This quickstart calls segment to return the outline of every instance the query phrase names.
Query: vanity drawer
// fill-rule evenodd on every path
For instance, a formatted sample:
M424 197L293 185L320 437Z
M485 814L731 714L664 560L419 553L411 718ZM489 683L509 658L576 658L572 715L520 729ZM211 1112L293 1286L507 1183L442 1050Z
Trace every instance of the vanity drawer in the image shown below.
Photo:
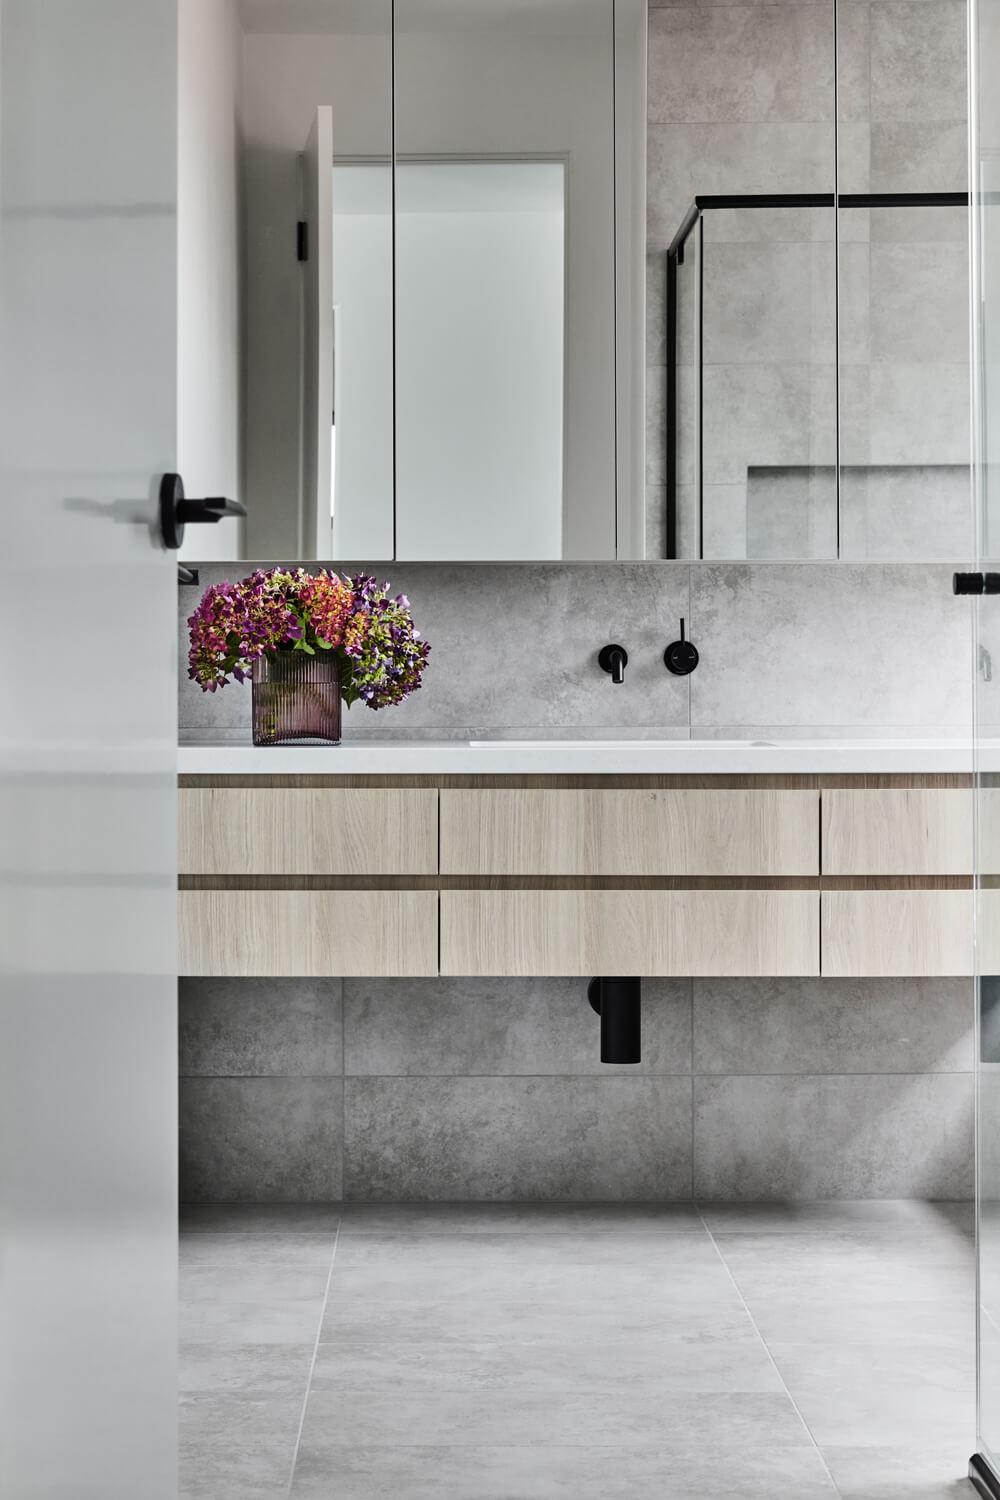
M825 977L878 977L965 976L973 973L973 894L971 890L885 890L879 891L824 891L822 898L822 968Z
M950 875L971 874L973 866L973 795L970 789L934 788L827 790L822 793L823 873L827 875Z
M819 795L816 791L726 790L441 790L441 872L448 875L767 876L816 876L819 872Z
M819 974L819 894L811 891L710 890L454 891L441 892L441 973L448 975L592 976L598 973L647 976L814 976Z
M328 891L186 890L179 893L179 974L189 976L393 976L406 977L434 975L438 968L438 899L436 891Z
M180 815L179 873L205 875L428 875L437 873L437 790L308 788L182 788L179 793Z

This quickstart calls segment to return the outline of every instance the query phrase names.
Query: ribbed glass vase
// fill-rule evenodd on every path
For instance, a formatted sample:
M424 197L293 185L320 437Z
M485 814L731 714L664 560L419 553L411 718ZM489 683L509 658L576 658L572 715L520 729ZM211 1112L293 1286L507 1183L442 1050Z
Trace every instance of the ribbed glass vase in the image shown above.
M265 746L297 744L336 745L341 741L341 701L338 659L332 651L311 656L301 651L271 651L252 664L252 720L254 745Z

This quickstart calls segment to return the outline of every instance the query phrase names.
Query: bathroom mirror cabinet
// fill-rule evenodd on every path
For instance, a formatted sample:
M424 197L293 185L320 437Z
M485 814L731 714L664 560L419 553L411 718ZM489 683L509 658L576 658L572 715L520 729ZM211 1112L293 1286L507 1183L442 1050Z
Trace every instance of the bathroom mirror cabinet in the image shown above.
M188 557L494 561L633 558L950 559L967 555L970 539L965 33L960 6L941 0L911 5L845 0L746 6L612 0L216 0L181 12L180 451L188 492L232 493L247 505L247 520L189 534Z

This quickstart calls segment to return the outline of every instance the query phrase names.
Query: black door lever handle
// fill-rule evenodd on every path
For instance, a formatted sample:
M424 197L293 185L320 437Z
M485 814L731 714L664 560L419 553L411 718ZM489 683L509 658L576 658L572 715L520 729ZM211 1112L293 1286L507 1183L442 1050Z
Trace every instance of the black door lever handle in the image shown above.
M226 517L247 515L246 508L242 503L222 497L210 497L203 499L189 499L185 495L183 482L179 474L169 473L163 476L160 487L160 525L163 542L168 549L175 550L181 546L186 523L216 523Z

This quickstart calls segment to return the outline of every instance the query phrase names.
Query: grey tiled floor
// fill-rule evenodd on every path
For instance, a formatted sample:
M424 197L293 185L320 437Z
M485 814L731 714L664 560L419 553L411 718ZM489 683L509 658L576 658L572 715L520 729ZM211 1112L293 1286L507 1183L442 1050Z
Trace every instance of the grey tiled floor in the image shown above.
M972 1211L965 1205L869 1202L793 1206L457 1206L191 1209L182 1220L181 1500L686 1500L705 1497L968 1500L964 1468L974 1440Z

